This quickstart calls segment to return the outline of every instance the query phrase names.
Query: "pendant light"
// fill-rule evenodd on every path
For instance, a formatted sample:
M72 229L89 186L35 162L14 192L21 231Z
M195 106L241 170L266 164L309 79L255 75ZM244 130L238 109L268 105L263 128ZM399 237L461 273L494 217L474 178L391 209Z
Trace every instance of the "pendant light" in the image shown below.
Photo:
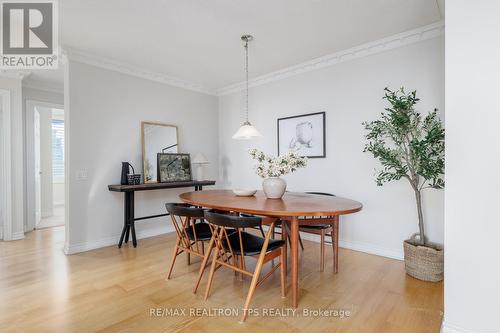
M246 87L245 114L246 116L245 121L238 130L232 137L234 139L241 140L250 139L256 137L262 137L258 130L250 123L248 118L249 106L249 87L248 54L248 43L253 40L253 36L249 35L244 35L240 38L245 42L244 46L245 50L245 61L246 83Z

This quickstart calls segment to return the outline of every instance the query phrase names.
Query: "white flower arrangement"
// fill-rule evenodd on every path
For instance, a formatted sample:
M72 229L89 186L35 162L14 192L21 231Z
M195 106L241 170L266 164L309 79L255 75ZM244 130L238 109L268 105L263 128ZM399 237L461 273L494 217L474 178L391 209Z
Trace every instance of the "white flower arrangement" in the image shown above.
M276 156L267 155L261 151L256 149L250 149L249 153L253 159L257 160L258 164L254 168L257 175L263 178L278 177L294 172L299 168L304 168L307 164L307 158L299 156L295 151L290 151L283 155L275 157Z

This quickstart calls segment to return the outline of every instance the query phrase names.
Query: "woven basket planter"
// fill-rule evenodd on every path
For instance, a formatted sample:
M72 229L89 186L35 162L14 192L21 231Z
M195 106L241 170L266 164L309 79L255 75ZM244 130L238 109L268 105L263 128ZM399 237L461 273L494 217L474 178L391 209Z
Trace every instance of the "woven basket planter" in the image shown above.
M420 280L436 282L443 280L444 262L444 250L436 246L432 247L417 245L411 240L406 240L404 243L404 251L405 267L407 274Z

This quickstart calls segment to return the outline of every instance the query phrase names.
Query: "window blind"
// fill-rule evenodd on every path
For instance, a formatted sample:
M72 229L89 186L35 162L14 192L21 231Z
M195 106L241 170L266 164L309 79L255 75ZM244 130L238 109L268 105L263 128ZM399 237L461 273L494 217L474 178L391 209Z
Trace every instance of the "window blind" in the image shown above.
M52 169L54 181L57 178L63 181L64 179L64 120L56 119L52 119Z

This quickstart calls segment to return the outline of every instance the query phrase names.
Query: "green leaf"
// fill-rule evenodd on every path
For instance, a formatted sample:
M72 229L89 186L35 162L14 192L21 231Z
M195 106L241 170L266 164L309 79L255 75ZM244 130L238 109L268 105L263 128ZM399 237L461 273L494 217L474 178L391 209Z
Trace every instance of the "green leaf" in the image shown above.
M419 101L415 91L406 93L403 87L395 91L385 88L383 98L389 104L378 120L361 123L367 131L365 137L367 141L363 151L371 153L382 164L375 176L376 183L380 186L387 182L398 180L404 177L409 180L412 186L438 188L444 188L444 166L445 132L441 121L438 116L436 109L422 118L421 114L415 111L415 106Z

